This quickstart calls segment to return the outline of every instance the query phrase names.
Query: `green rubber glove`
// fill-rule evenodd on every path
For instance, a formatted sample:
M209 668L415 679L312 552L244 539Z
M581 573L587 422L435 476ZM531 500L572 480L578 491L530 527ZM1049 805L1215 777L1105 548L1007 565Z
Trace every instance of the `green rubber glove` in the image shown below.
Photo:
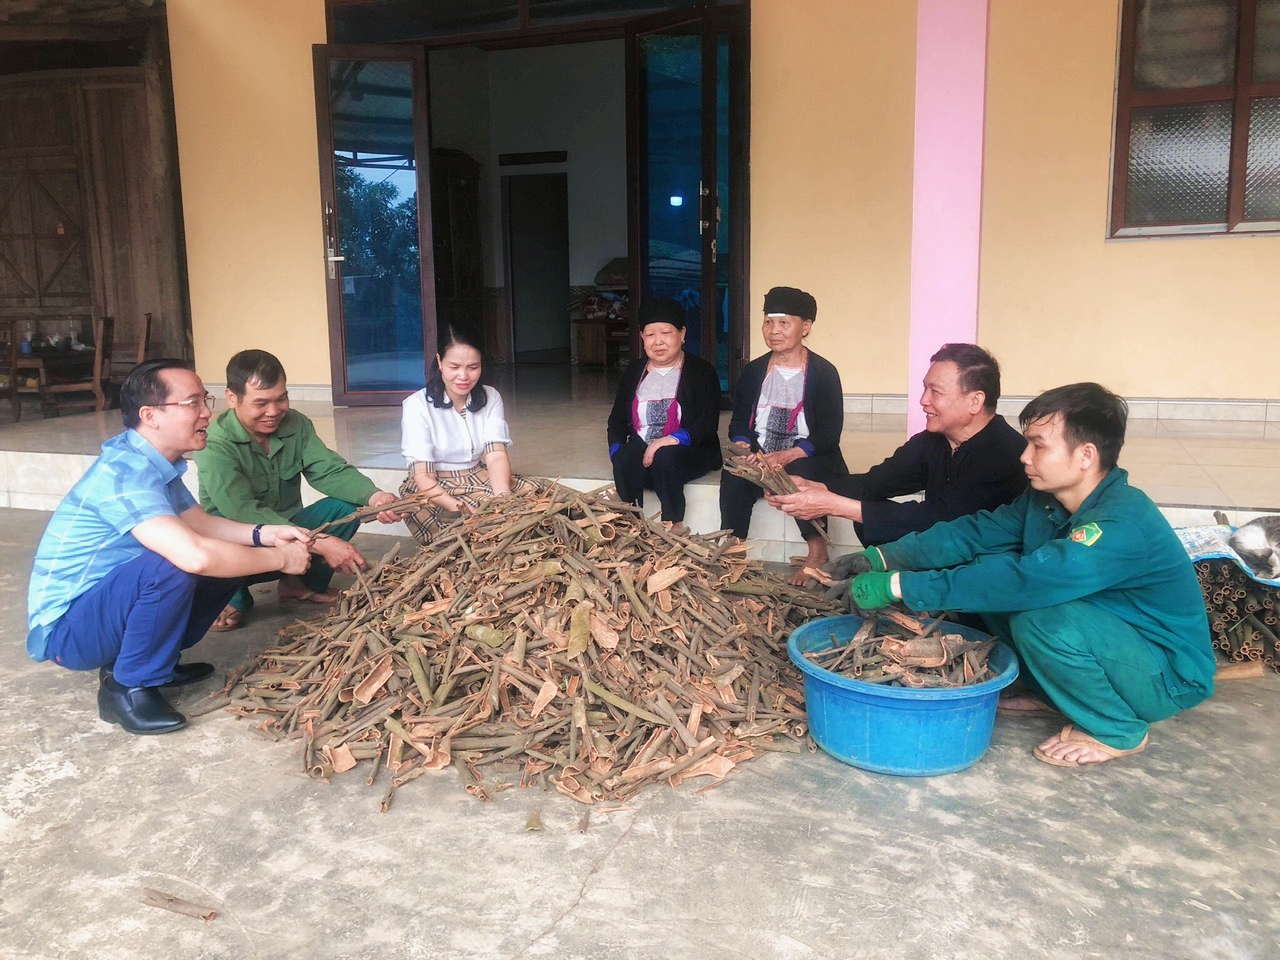
M887 572L867 572L859 575L853 579L850 590L851 599L855 607L864 611L874 611L891 605L901 599L894 595L892 588L893 573Z
M845 555L835 559L824 565L822 569L836 580L848 580L861 573L869 571L884 572L887 568L884 563L880 552L877 548L873 547L859 552Z

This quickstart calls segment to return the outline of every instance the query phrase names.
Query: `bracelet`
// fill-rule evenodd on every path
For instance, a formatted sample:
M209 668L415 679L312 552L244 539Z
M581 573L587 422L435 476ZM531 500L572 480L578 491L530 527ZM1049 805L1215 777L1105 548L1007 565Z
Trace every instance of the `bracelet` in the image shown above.
M252 531L252 542L254 547L263 547L260 534L265 525L266 524L257 524Z

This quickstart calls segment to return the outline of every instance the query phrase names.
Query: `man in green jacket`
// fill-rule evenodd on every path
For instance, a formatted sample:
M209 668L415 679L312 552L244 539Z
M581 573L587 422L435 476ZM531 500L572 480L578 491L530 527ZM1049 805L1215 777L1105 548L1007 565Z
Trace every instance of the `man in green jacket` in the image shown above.
M261 350L245 350L232 357L226 369L228 409L209 423L207 446L196 455L201 506L211 514L253 524L291 524L308 530L353 512L364 505L379 506L395 501L395 495L378 489L374 483L320 441L309 418L290 409L285 372L276 356ZM328 536L315 539L310 546L316 555L305 576L280 575L279 599L331 603L338 597L327 590L334 571L351 572L368 564L349 542L360 526L353 521L330 529ZM245 585L234 596L210 629L229 630L239 627L254 599ZM310 506L302 507L301 478L326 497ZM401 519L397 513L383 512L376 517L385 524ZM261 582L269 577L249 578L248 583Z
M1071 723L1033 750L1038 760L1069 768L1101 763L1142 751L1148 743L1148 725L1194 706L1212 694L1215 663L1204 604L1192 563L1166 520L1146 495L1128 484L1126 471L1116 466L1128 419L1125 401L1096 383L1079 383L1050 390L1030 402L1019 417L1028 446L1021 457L1031 488L1007 506L938 525L864 553L871 570L853 579L852 601L862 609L876 609L900 600L912 609L980 613L992 633L1009 642L1018 654L1027 693L1008 696L1000 705L1003 714L1042 715L1059 711Z

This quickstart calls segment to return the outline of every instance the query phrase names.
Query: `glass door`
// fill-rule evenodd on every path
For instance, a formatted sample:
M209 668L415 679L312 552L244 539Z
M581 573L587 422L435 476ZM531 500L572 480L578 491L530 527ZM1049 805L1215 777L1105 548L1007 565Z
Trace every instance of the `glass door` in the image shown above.
M686 309L686 349L711 361L718 369L723 391L728 392L746 360L745 257L746 164L745 103L746 79L745 29L740 8L707 8L641 20L628 31L628 45L632 246L633 303L656 297L676 299Z
M341 404L393 404L425 383L427 361L434 355L436 329L428 172L426 63L424 49L392 46L355 47L318 45L314 48L323 222L323 252L327 291L334 402ZM419 216L419 197L425 199L425 216Z

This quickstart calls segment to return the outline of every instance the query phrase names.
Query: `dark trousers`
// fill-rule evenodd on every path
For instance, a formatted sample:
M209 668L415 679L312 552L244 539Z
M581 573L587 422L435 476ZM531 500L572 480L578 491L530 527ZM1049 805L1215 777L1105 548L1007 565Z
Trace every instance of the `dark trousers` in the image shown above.
M1190 704L1179 704L1169 695L1167 678L1173 674L1163 650L1142 638L1131 625L1085 598L1049 607L1018 612L982 614L990 632L1009 642L1019 657L1022 668L1021 682L1032 692L1044 697L1085 732L1118 750L1135 748L1147 733L1149 724L1171 717Z
M357 511L361 506L332 498L325 498L304 508L289 519L291 523L304 529L312 529ZM322 557L312 553L309 569L302 576L302 581L306 588L316 593L322 593L327 590L334 572ZM232 607L243 612L253 608L254 598L248 587L253 584L276 581L282 576L277 571L248 577L229 602ZM348 541L359 531L359 522L349 522L329 529L326 534Z
M750 481L722 471L720 485L721 528L731 530L736 537L743 539L747 538L753 505L763 494L763 489ZM820 482L825 482L843 471L833 458L825 456L799 458L786 466L785 472L791 475ZM796 519L797 526L803 538L807 541L820 537L811 521Z
M617 451L612 460L614 481L620 497L625 502L642 506L645 488L654 490L660 502L662 520L674 523L684 521L686 508L685 484L707 473L713 466L713 451L678 444L661 448L655 454L651 468L644 467L642 460L648 445L639 437L634 435Z
M150 552L119 566L74 601L48 633L47 658L69 669L88 670L108 666L119 683L128 687L161 685L171 678L182 651L198 643L240 584L239 579L218 579L186 573L156 553Z

